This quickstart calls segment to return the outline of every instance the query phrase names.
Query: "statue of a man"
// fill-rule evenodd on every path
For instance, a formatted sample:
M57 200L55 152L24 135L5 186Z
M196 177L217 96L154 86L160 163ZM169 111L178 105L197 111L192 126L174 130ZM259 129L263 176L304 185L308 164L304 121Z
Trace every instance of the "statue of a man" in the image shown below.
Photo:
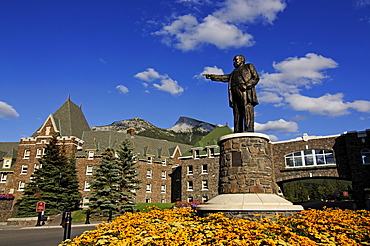
M205 74L206 78L215 81L228 82L228 87L229 99L230 107L233 108L234 122L234 132L238 133L243 132L254 132L254 108L258 103L255 87L259 80L259 76L253 64L249 63L245 65L245 59L243 55L238 55L234 57L233 62L235 68L231 74L221 75Z

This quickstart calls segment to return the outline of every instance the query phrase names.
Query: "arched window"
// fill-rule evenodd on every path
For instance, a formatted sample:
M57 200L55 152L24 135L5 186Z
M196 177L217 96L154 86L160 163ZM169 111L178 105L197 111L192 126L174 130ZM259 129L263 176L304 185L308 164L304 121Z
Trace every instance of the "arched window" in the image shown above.
M307 150L303 150L294 152L289 154L285 156L286 167L290 168L293 167L305 167L323 165L331 165L335 164L334 159L334 155L332 150L316 149L311 149Z
M363 149L361 150L362 164L365 165L370 165L370 150L368 149Z

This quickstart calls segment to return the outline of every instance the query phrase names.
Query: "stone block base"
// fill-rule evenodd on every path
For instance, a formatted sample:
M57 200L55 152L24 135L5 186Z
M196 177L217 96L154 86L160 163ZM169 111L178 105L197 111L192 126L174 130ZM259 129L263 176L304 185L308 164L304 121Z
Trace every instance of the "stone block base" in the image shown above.
M290 216L299 211L303 211L303 207L299 205L295 205L283 198L274 194L222 194L208 201L206 204L197 206L197 211L200 216L208 216L213 213L223 212L226 217L233 218L239 218L251 220L264 218L275 219L276 215Z

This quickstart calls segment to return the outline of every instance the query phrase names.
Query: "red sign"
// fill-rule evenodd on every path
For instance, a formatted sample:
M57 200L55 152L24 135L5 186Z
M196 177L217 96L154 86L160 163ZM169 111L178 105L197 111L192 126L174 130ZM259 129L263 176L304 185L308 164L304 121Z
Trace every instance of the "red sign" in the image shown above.
M36 208L36 212L44 212L45 210L45 202L39 201L41 202L37 202Z
M348 192L343 192L343 196L348 197L349 196Z

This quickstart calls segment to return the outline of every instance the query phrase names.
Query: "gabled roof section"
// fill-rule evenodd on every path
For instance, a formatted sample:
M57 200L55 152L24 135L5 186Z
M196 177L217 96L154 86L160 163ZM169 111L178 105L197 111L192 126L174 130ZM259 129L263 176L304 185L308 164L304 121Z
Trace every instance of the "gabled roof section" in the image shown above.
M84 131L91 131L86 119L80 107L75 104L71 101L69 96L67 100L50 118L50 116L44 124L51 118L56 128L59 132L61 136L74 136L79 138L83 138L82 137ZM37 136L42 130L42 126L34 135L32 136Z
M134 153L143 158L147 158L144 156L153 156L157 160L161 160L159 158L172 157L175 151L179 151L183 153L191 147L190 145L172 142L165 140L150 138L136 135L133 139L129 134L123 132L103 131L90 131L86 133L85 131L82 139L84 143L82 152L76 154L78 155L76 156L85 155L86 150L95 150L98 155L102 153L107 147L114 148L118 148L121 143L123 139L128 139L133 143Z
M55 123L55 121L53 115L49 115L49 116L42 126L41 127L37 132L37 135L40 136L50 136L55 132L59 132L59 131Z
M9 158L16 158L19 142L0 142L0 159L8 157Z
M199 141L190 149L182 155L182 157L191 156L192 156L192 149L195 148L204 148L204 149L208 147L218 146L217 143L217 139L223 136L228 134L232 134L234 132L227 126L221 126L223 127L218 127L213 130ZM219 152L219 148L217 148L218 153ZM206 153L206 151L203 152Z

